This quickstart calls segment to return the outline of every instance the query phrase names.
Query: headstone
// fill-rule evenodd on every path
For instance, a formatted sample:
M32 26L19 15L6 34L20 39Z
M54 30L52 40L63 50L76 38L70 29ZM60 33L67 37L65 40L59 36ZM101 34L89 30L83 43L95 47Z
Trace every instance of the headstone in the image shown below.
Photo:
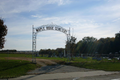
M97 58L95 57L91 58L94 60Z
M83 54L81 54L81 57L83 57Z
M36 57L39 57L39 53L36 53Z
M98 61L102 60L102 58L97 58L97 62Z
M83 57L83 59L87 59L87 57Z
M66 54L64 50L64 57L66 57Z

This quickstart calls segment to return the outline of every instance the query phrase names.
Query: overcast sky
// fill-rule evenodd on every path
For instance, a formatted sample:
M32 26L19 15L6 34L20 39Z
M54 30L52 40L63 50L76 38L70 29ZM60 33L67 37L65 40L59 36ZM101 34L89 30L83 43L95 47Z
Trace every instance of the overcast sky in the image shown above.
M0 0L0 16L5 22L8 28L8 33L6 37L5 49L9 49L26 50L31 50L32 48L32 25L34 25L34 27L38 27L42 25L50 24L52 23L61 26L66 29L72 28L71 29L71 33L77 38L77 42L81 40L83 37L88 36L92 36L98 39L101 38L111 37L115 37L115 33L118 33L120 30L120 0ZM66 36L64 33L57 31L42 31L44 32L39 32L37 36L37 50L50 48L53 49L60 48L64 48L65 46Z

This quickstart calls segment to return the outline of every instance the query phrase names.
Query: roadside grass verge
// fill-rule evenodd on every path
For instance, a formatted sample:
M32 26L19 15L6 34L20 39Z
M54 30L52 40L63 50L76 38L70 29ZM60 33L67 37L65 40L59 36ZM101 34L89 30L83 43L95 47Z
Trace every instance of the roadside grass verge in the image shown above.
M110 71L120 71L120 62L73 62L68 65L84 68L91 69L99 70Z
M35 64L33 64L28 61L20 60L8 60L0 59L0 78L11 78L21 76L21 75L25 75L26 73L27 72L36 68L38 66Z

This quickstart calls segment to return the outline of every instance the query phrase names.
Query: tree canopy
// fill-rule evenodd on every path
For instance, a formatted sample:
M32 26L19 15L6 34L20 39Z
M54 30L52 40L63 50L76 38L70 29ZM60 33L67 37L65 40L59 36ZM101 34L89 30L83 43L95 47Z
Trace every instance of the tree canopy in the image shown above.
M76 48L75 49L77 50L75 50L78 54L82 53L83 54L88 54L86 53L91 54L93 54L97 52L97 53L102 54L117 53L115 52L120 53L120 33L118 33L115 35L115 39L114 37L112 38L109 37L105 38L100 38L98 41L97 39L93 37L88 37L90 36L86 37L85 37L76 44Z
M7 34L7 27L8 26L4 25L4 21L1 19L0 20L0 48L4 48L5 41L5 37Z

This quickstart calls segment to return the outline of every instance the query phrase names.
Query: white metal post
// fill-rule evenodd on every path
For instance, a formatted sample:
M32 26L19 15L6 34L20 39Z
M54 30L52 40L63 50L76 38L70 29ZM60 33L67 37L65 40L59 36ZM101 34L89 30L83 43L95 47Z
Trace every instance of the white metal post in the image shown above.
M35 63L36 63L36 57L35 52L36 54L36 32L34 30L34 26L32 26L32 62Z

